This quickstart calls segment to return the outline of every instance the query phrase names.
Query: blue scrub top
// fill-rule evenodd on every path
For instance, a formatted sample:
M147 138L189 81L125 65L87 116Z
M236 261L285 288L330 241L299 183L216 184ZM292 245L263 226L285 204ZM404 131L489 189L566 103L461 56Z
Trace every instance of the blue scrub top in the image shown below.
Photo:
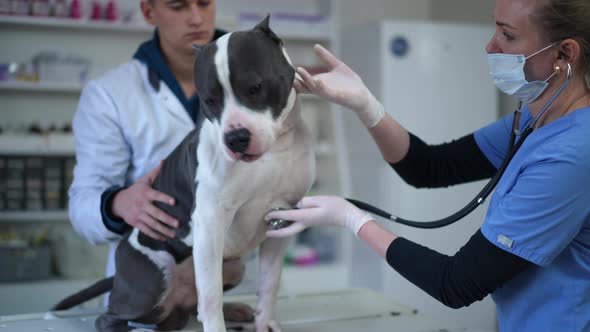
M500 331L590 331L590 107L577 110L534 131L526 140L511 162L492 196L486 218L481 230L486 238L499 247L535 264L495 291L492 296L496 304ZM508 147L513 114L473 133L477 144L489 160L497 167L502 163ZM525 107L519 125L521 132L532 119L529 109Z

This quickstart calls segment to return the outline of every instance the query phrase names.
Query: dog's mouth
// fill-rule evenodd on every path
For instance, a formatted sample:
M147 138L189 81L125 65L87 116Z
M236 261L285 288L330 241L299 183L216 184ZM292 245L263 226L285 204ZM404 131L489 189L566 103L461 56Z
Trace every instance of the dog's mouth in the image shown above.
M226 151L228 155L232 160L236 161L253 162L261 158L263 154L252 154L236 152L232 152L226 145Z
M257 160L263 155L257 155L249 154L241 153L243 154L239 154L240 156L239 160L246 162L252 162Z

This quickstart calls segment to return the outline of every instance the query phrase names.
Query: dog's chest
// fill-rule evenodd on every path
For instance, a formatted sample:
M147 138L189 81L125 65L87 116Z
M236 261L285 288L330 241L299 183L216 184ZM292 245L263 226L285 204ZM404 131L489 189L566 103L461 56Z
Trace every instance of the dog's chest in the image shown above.
M315 166L312 148L302 124L296 129L286 149L271 150L258 160L250 163L242 162L227 163L219 149L212 148L205 139L198 149L200 163L197 172L197 183L196 208L195 212L199 215L203 213L203 209L222 209L227 220L219 221L226 224L224 244L224 258L239 257L253 249L264 240L267 227L264 217L272 208L291 208L310 189L315 173ZM207 135L207 131L215 129L206 125L203 129L202 137Z
M270 154L253 164L242 164L243 168L237 169L234 178L238 181L230 181L230 186L221 195L226 202L234 202L235 206L230 207L236 211L226 234L224 254L225 258L242 256L246 252L252 250L264 240L267 227L264 217L270 210L277 208L291 208L309 188L311 184L312 177L308 170L302 163L310 163L307 154L296 154L302 151L294 151L275 154Z

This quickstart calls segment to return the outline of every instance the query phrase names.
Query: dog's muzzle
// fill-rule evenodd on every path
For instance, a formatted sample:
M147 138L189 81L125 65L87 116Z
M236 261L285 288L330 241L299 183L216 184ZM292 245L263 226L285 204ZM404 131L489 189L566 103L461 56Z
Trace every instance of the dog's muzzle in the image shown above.
M243 153L247 150L251 140L251 134L249 130L245 128L241 128L239 129L235 129L229 132L225 133L224 137L224 141L229 150L235 153Z

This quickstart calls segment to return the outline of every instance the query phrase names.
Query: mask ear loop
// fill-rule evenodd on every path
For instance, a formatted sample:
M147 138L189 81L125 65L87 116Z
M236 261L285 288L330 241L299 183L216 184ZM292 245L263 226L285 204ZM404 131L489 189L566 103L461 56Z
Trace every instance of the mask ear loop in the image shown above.
M556 45L559 42L555 42L551 44L526 57L525 56L525 60L527 60L535 56Z

